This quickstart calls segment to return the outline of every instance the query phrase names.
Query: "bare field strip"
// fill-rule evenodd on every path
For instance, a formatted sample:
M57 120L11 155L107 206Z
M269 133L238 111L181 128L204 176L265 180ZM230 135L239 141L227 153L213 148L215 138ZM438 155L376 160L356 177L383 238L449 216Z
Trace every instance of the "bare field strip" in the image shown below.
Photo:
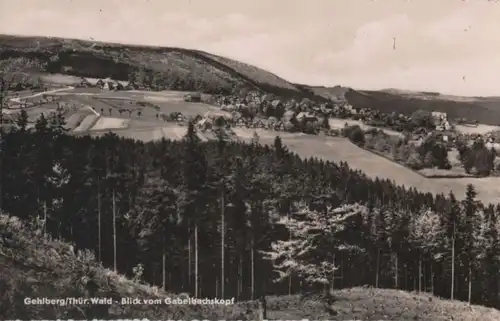
M465 134L478 134L483 135L493 131L498 131L500 130L500 126L494 126L481 124L476 127L475 126L455 125L455 130L460 133Z
M129 119L119 118L106 117L102 117L97 120L97 121L91 130L100 130L123 129L127 128L129 124Z
M97 115L92 114L85 117L78 126L78 127L74 129L74 132L83 132L89 130L90 127L94 124L98 117Z
M66 120L66 125L64 126L70 130L72 130L78 127L78 126L83 120L87 115L88 114L80 113L76 113L72 115Z

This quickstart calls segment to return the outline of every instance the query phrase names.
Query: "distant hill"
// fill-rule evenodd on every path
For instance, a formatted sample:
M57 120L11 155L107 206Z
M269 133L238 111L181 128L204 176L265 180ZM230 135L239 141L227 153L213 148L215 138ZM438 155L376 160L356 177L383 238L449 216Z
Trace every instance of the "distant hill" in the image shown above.
M248 64L202 51L170 47L142 46L47 37L25 37L0 35L0 65L11 62L16 65L17 60L23 60L31 70L94 78L110 78L123 81L139 79L150 84L150 88L223 93L229 94L242 90L256 90L267 93L272 93L282 97L309 98L321 101L346 102L357 108L374 108L383 112L409 114L419 109L444 112L448 113L451 118L465 118L470 121L476 120L483 124L500 125L500 97L464 97L445 95L434 92L417 92L391 88L377 91L371 90L360 90L342 86L326 87L292 83L272 73Z
M465 118L469 121L477 120L481 123L489 125L500 125L500 97L462 97L458 96L444 95L437 93L404 91L391 89L392 90L375 91L350 89L344 94L347 102L357 108L371 108L389 113L394 112L404 114L410 114L419 109L433 111L446 112L451 119L456 118Z
M214 92L221 91L230 92L234 89L256 89L264 92L287 96L310 96L310 93L305 92L291 83L269 72L247 64L201 51L170 47L162 47L142 46L108 43L48 37L24 37L4 35L0 35L0 60L20 58L33 60L43 66L44 71L79 76L97 78L104 78L109 77L116 80L130 81L130 74L143 72L150 73L152 77L163 77L162 81L171 89L195 90L205 92Z

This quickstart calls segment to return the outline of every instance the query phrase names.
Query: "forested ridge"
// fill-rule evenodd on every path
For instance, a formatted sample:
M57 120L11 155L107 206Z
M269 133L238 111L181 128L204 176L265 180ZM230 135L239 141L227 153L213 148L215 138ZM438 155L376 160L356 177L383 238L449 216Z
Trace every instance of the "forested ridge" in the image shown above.
M352 219L336 237L351 246L333 247L330 255L337 267L334 282L322 282L335 288L367 285L377 287L432 292L436 295L498 307L498 277L500 246L498 238L500 206L483 204L476 200L474 188L470 185L464 201L457 200L453 194L432 196L382 180L372 180L360 172L351 170L346 163L337 164L316 159L303 159L287 150L278 136L273 146L260 146L257 134L251 144L224 141L200 142L195 133L194 125L190 124L185 138L181 141L165 140L147 143L120 138L113 134L98 138L69 136L63 130L63 118L56 115L49 119L40 117L33 132L26 129L26 121L21 115L18 128L2 134L2 211L39 226L48 236L73 242L77 249L91 249L104 265L149 283L162 286L170 292L186 292L199 297L234 297L238 300L253 299L261 295L298 293L312 289L311 279L285 273L283 282L275 282L277 275L268 254L293 237L292 228L283 228L283 219L296 217L295 224L305 215L318 222L330 223L329 216L341 215L347 208ZM308 264L322 267L325 256L308 257ZM296 258L288 257L283 265L293 272Z

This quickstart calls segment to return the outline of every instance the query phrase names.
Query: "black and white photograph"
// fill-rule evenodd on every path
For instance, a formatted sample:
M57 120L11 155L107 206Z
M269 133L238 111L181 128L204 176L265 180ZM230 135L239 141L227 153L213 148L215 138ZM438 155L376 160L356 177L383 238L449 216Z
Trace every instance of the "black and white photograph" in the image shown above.
M0 0L0 320L269 320L500 321L500 2L491 0Z

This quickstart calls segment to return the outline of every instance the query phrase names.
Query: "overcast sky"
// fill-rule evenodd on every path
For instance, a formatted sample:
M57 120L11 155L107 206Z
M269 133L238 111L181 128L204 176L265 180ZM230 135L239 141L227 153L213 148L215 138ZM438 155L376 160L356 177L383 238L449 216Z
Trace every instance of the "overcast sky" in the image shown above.
M315 85L341 85L367 89L390 88L439 91L445 93L468 95L500 95L500 2L484 0L233 0L0 0L0 33L67 37L139 44L175 46L200 49L246 62L269 70L290 81Z

